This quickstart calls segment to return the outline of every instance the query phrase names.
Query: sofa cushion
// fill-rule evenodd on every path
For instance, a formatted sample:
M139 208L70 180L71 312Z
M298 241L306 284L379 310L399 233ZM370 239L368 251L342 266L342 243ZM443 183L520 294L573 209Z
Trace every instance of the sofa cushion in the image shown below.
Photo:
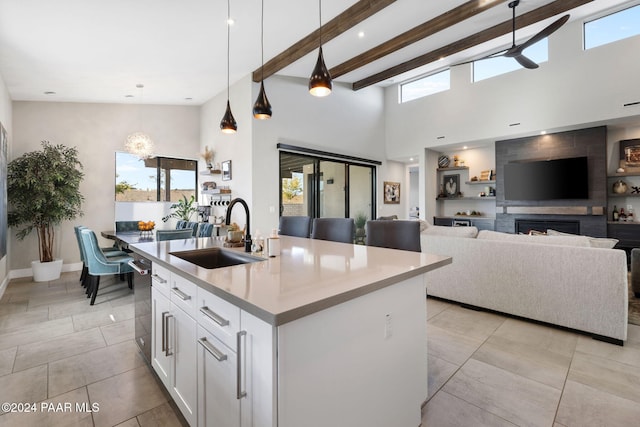
M484 240L505 241L550 245L558 245L580 247L591 247L591 246L588 236L576 236L578 235L562 236L536 235L513 234L498 232L487 230L481 230L476 238Z
M598 238L587 236L589 240L591 247L599 248L612 249L618 243L618 239L608 238ZM565 233L550 229L547 230L547 235L552 236L577 236L573 234Z
M421 233L424 235L435 235L457 237L471 238L475 238L478 234L478 229L474 226L461 226L457 227L443 226L438 226L430 225Z

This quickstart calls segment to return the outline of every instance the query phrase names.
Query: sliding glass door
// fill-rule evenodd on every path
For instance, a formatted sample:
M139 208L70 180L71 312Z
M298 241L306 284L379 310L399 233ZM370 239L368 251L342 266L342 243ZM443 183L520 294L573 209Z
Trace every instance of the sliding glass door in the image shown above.
M320 217L354 217L359 213L364 213L370 219L375 217L374 191L375 185L375 166L353 164L349 162L280 151L280 216L287 216L305 215L313 218Z

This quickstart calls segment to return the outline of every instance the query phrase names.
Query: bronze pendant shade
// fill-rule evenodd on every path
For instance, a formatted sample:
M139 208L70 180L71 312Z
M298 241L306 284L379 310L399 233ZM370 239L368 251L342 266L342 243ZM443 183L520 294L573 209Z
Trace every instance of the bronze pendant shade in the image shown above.
M260 90L257 98L254 104L253 109L253 116L257 119L265 120L271 118L272 114L272 108L267 97L264 87L264 81L261 81Z
M330 74L325 64L323 56L322 47L320 47L317 61L309 81L309 91L314 96L321 97L329 95L332 90L332 82Z
M226 110L224 115L220 123L220 128L223 133L229 134L236 133L237 129L237 124L231 110L229 98L230 86L229 80L230 56L230 0L227 0L227 101Z
M262 65L261 72L261 84L259 93L253 107L253 114L254 118L262 120L270 119L272 115L272 108L266 95L264 87L264 0L262 0L261 3L261 61Z
M237 124L231 110L229 100L227 100L227 104L225 113L220 123L220 128L223 133L235 133L237 130Z

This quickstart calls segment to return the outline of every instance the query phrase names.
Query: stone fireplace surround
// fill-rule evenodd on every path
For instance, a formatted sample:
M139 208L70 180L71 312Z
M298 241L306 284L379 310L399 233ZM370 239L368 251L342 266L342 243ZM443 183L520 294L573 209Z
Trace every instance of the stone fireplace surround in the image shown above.
M517 220L521 228L527 228L525 222L529 222L542 232L550 228L558 231L600 237L607 237L607 225L606 206L607 202L606 187L606 126L502 141L496 141L496 231L512 233L520 232L516 225ZM589 190L589 198L585 200L512 201L504 199L504 166L507 162L575 157L585 156L588 158Z

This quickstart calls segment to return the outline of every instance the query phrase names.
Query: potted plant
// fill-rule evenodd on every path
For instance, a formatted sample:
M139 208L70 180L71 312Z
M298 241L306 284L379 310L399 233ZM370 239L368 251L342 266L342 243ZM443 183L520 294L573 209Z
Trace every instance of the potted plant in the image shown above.
M194 213L198 212L198 208L195 205L195 196L191 195L190 199L183 195L181 200L171 205L172 212L168 215L162 218L163 222L167 222L169 219L174 218L181 220L189 221Z
M356 230L355 229L356 242L364 242L365 232L365 226L368 219L367 215L362 212L357 212L354 219Z
M47 141L42 141L42 150L26 153L8 163L7 187L8 205L8 226L20 228L15 235L21 241L35 229L39 244L39 260L31 262L35 282L59 279L62 266L62 259L54 260L54 228L66 220L72 220L82 215L81 205L84 200L79 187L84 176L76 147L70 148L60 144L52 145Z

